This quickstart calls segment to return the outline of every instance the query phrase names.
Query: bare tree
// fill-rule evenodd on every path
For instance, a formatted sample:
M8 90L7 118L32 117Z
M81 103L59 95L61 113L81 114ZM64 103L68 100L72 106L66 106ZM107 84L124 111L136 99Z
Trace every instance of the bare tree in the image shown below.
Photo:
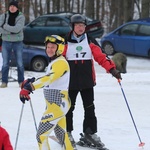
M26 0L25 4L24 2L23 4L24 10L24 14L26 19L25 20L25 24L29 23L30 19L30 0Z
M72 4L70 8L70 11L73 11L74 5L74 0L72 0Z
M33 0L35 1L31 0L31 5L33 8L34 17L36 18L38 15L38 4L37 0Z
M108 29L108 32L112 30L122 24L129 21L133 20L135 6L139 17L149 17L150 15L150 0L17 0L19 1L19 5L20 11L22 11L25 15L26 19L26 23L30 21L30 16L34 17L35 18L41 15L46 12L48 13L53 12L58 12L62 11L69 12L67 11L80 13L84 14L89 17L95 19L101 19L105 25ZM8 7L10 0L0 0L0 13L2 13L6 10L8 10ZM45 2L45 11L44 9L42 3Z
M85 2L85 0L82 0L81 7L81 12L80 10L81 14L83 14L84 10Z
M40 7L39 11L39 14L42 15L43 13L42 0L39 1L39 7L40 5L39 9Z
M86 3L86 15L91 18L94 18L94 0L87 0Z
M125 12L121 10L123 10L123 7L124 3L122 1L118 0L117 0L117 4L118 4L116 15L117 15L116 21L117 19L116 24L117 25L113 27L115 28L120 25L123 24L123 12Z
M5 6L6 10L8 10L8 6L10 1L8 0L5 1Z
M64 11L68 11L67 7L68 5L67 0L64 0Z
M72 11L71 8L71 1L73 0L68 0L68 11Z
M60 10L60 0L53 0L53 10L52 8L53 11L51 12L59 12Z
M118 8L118 6L116 4L116 0L110 1L112 0L109 0L108 3L108 4L110 11L109 16L109 20L108 24L109 24L108 30L111 31L114 27L116 25L114 25L116 22L116 11Z
M77 0L77 13L80 13L80 0Z
M141 17L141 14L140 3L141 5L140 0L134 0L135 6L136 6L138 11L139 17Z
M0 14L4 13L6 10L5 4L3 0L0 0Z
M50 12L50 0L46 0L46 5L47 9L46 7L47 13L48 15Z
M100 15L102 20L104 20L105 12L105 0L101 0L101 14L98 15Z
M60 0L56 0L57 4L56 3L57 8L56 6L56 11L59 12L60 10Z
M134 0L125 0L123 1L124 3L124 9L123 7L124 13L124 20L123 18L124 22L127 22L133 20L134 8Z
M149 17L150 7L150 0L142 0L142 12L141 17L144 18Z
M96 17L95 15L96 18L94 19L99 19L100 9L100 0L96 0L96 7L95 5L96 9Z

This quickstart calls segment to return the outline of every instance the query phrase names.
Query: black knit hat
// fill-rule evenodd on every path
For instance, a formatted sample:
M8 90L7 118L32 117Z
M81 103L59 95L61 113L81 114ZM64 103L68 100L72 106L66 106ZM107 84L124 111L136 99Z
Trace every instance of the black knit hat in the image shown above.
M18 8L18 1L13 1L15 0L12 1L9 3L9 7L12 5Z

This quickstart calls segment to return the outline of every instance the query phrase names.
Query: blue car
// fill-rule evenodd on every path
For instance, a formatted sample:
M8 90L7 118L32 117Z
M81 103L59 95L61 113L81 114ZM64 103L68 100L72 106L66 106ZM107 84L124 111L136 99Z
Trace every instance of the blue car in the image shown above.
M121 52L126 54L138 56L150 57L150 24L149 20L145 19L138 20L126 23L122 25L113 31L104 36L100 41L100 44L103 49L104 52L109 55L112 55L117 52Z
M27 45L24 45L23 52L23 59L24 67L26 70L37 71L35 72L40 72L44 71L48 64L49 60L48 56L46 55L45 50L44 48L40 48ZM13 55L13 51L12 53L12 58L10 64L10 66L16 66L15 56Z

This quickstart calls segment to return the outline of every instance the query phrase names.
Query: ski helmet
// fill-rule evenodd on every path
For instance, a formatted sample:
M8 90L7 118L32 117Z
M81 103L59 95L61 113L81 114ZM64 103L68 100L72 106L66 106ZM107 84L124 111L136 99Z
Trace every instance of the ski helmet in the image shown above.
M71 24L78 23L84 23L86 26L86 17L80 14L76 14L72 16L71 19Z
M86 17L80 14L76 14L72 16L71 19L71 23L70 21L71 25L73 31L74 29L74 24L77 23L84 23L86 25L87 24L86 19Z
M62 54L64 50L65 42L64 38L60 37L62 36L54 35L49 35L51 36L46 36L45 41L46 47L48 43L53 43L57 45L56 55L58 56Z

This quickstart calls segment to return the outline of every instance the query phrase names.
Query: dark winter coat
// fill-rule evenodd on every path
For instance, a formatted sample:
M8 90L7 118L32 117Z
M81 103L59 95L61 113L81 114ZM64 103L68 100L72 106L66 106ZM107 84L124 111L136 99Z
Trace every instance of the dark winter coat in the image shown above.
M13 148L10 141L9 136L7 132L4 128L0 127L0 150L13 150Z
M89 42L82 42L84 39L79 42L79 43L75 40L71 39L71 34L73 33L70 33L66 38L65 50L64 50L63 54L66 58L70 66L70 82L69 89L72 90L79 90L93 87L96 83L95 76L94 63L93 59L100 65L104 68L105 68L108 73L110 69L115 68L115 64L109 59L107 59L106 55L103 53L100 47L96 41L85 34L85 38L87 38L87 40L85 40ZM86 58L88 59L83 59L84 55L85 51L86 52L85 48L90 49L90 52L88 50L87 53L88 53L92 53L88 56L92 55L91 59L90 57ZM73 53L71 57L71 53L69 55L70 58L73 57L72 59L69 59L67 58L68 52L69 51L73 50L74 55ZM78 52L77 47L81 48L81 50L83 46L83 50L79 51ZM81 54L83 55L79 58L75 58L76 57L75 56L81 55ZM72 49L70 49L69 50L68 45L72 45L70 46ZM84 45L79 44L82 43L80 42L84 43ZM74 47L76 47L76 51L75 49ZM86 44L88 45L85 45Z

